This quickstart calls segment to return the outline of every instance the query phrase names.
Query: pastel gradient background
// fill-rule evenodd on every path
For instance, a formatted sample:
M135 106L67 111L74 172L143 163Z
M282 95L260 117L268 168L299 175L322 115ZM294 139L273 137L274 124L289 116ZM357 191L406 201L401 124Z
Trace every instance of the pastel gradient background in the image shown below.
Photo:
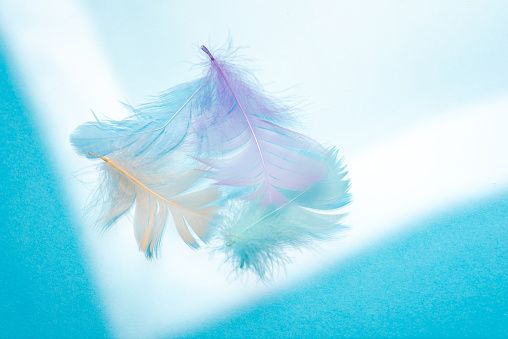
M500 0L445 1L196 1L0 0L0 210L0 337L106 337L129 338L204 337L504 337L508 336L508 2ZM82 212L94 175L94 165L72 153L67 136L78 125L93 118L91 109L101 117L122 118L126 114L119 101L137 104L172 86L200 76L201 43L216 49L231 39L241 50L250 67L267 90L302 106L305 132L324 143L338 145L348 164L354 197L346 223L352 227L347 237L312 252L293 252L294 261L271 285L229 278L227 268L205 251L195 252L184 246L170 226L165 235L161 260L149 263L137 249L128 220L102 235Z

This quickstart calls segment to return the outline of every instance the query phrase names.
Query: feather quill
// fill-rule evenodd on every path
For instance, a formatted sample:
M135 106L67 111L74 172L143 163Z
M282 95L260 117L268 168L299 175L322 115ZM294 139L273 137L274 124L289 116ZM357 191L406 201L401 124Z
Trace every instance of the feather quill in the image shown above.
M205 156L198 157L202 162L211 167L209 174L219 185L237 187L241 189L246 200L259 200L259 205L265 208L272 204L277 207L287 203L286 191L301 191L307 189L316 181L323 178L327 171L321 160L325 149L313 140L288 128L294 121L288 108L281 105L262 92L254 79L246 75L247 73L224 61L215 58L203 45L202 49L211 59L207 73L204 77L204 87L197 96L202 111L195 118L193 128L197 135L198 151Z
M89 156L101 158L104 162L100 164L100 178L98 188L92 200L92 210L98 213L98 223L108 228L129 211L135 205L134 219L133 223L135 236L140 249L149 258L157 256L163 231L171 217L180 236L189 246L195 248L199 247L197 239L206 242L211 221L219 207L213 204L220 198L220 192L216 187L200 188L195 186L203 174L200 170L187 171L182 173L177 171L161 171L158 163L152 166L140 165L130 158L112 154L111 159L91 152Z
M287 249L312 248L317 240L329 240L347 227L340 223L344 215L339 209L349 203L351 198L348 192L350 187L349 180L345 179L347 173L341 161L337 157L337 150L332 147L325 161L329 171L325 178L317 182L311 187L294 195L287 203L277 208L261 209L254 203L238 200L230 202L229 209L224 209L214 223L217 228L217 241L215 251L225 253L225 261L231 263L236 272L245 271L254 272L261 280L270 280L277 269L285 266L290 260Z

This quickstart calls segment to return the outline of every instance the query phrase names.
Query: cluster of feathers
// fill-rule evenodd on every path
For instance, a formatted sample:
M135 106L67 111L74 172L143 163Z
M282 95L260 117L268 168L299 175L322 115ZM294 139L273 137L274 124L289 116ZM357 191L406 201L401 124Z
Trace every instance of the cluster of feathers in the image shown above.
M74 131L70 139L77 153L101 161L99 165L99 183L91 201L99 224L106 228L134 209L133 227L139 248L149 259L157 255L165 227L172 223L185 243L194 248L209 245L214 253L221 252L237 272L250 271L262 279L270 279L276 270L289 262L288 250L315 246L317 241L330 239L346 228L341 223L344 214L339 210L350 202L349 181L345 179L346 171L335 147L326 147L292 129L297 123L290 107L286 107L264 93L255 79L247 72L228 62L226 58L216 58L202 45L207 60L203 77L171 88L149 103L137 107L127 106L133 114L121 121L105 120L85 123Z

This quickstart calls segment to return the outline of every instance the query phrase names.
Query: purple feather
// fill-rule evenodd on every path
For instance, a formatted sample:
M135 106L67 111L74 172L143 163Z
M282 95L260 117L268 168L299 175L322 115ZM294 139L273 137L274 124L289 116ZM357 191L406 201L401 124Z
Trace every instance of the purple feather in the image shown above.
M321 145L307 137L288 128L294 121L290 109L279 104L260 90L256 80L243 71L224 61L215 59L205 46L201 49L211 58L210 66L204 80L203 90L198 94L201 111L194 124L197 137L200 160L212 168L209 172L218 185L242 187L242 197L247 200L259 200L259 205L265 208L272 204L279 207L288 201L283 191L301 191L307 189L315 182L326 176L327 169L321 160L325 151Z

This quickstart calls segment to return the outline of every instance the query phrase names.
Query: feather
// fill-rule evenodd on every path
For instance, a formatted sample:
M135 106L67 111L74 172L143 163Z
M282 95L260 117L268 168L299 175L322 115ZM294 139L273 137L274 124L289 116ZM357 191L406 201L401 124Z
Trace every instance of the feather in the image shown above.
M231 263L235 271L251 271L263 280L269 280L277 269L285 266L290 260L286 252L290 248L297 249L302 248L312 248L317 240L329 240L347 227L339 223L345 215L337 210L349 203L351 198L348 192L350 187L349 180L345 179L347 173L341 161L337 157L337 149L331 148L325 161L328 169L328 175L306 190L295 195L285 204L277 208L261 209L254 203L239 200L231 201L228 209L223 210L214 223L217 228L215 251L225 253L226 262Z
M71 134L70 141L77 153L89 157L90 151L106 156L113 152L118 151L129 153L131 157L142 157L145 163L154 161L167 154L179 146L187 135L193 99L202 87L202 79L192 81L176 86L166 91L150 102L136 107L125 105L133 114L124 120L118 121L111 120L101 121L96 117L96 122L88 122L80 126Z
M307 137L288 128L294 121L289 108L282 106L262 92L254 79L248 76L246 72L233 66L225 61L214 58L207 48L202 45L202 49L210 58L209 69L203 79L203 90L199 92L196 99L199 103L200 112L194 116L193 125L200 154L199 160L210 167L209 176L215 180L218 185L237 187L242 189L245 200L259 200L260 206L267 207L272 204L278 207L287 202L287 191L302 191L310 187L314 182L323 178L327 171L321 160L325 149L316 142Z
M194 248L199 247L197 238L206 243L210 224L218 208L214 203L220 198L220 192L215 186L202 189L195 186L203 174L200 170L184 171L161 171L160 165L155 163L151 166L141 165L128 157L112 154L111 159L91 152L90 156L105 160L100 165L100 182L92 200L90 208L98 213L98 223L108 228L129 211L135 204L134 223L134 231L139 248L149 258L157 255L162 235L169 218L171 217L181 238L190 246Z

